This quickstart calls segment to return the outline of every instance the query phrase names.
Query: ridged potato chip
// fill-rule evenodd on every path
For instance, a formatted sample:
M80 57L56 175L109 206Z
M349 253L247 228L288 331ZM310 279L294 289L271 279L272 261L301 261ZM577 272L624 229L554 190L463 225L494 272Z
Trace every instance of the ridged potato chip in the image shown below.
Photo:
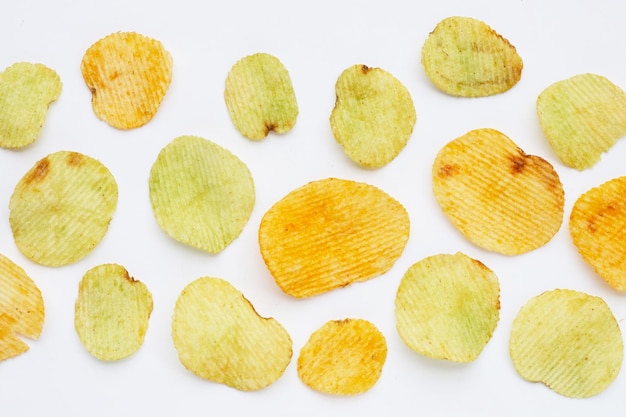
M243 58L233 65L226 79L224 95L225 102L231 119L235 127L244 137L254 140L264 139L271 131L280 134L287 132L295 125L299 110L293 86L288 72L280 60L268 53L257 53Z
M402 278L396 294L395 305L396 328L404 343L413 350L428 357L463 363L475 361L491 338L499 320L500 303L499 299L500 293L499 281L495 273L480 262L462 253L457 253L453 255L443 254L427 257L411 266Z
M255 202L255 191L253 179L247 166L235 155L211 141L195 136L182 136L175 139L162 149L150 171L149 188L153 211L158 224L169 236L178 241L213 254L220 252L239 236L251 215Z
M153 306L152 295L145 284L132 278L123 266L115 264L103 264L95 267L86 272L80 281L78 294L75 304L75 329L82 344L91 355L98 359L105 361L114 361L126 358L136 352L143 344Z
M559 289L545 292L529 300L520 310L514 320L511 331L509 348L512 361L519 375L526 380L533 382L541 382L556 392L566 397L585 398L599 394L615 380L622 366L624 346L620 327L609 307L603 299L577 291Z
M422 63L426 74L436 87L447 94L464 97L482 97L503 93L516 85L521 78L523 62L516 49L513 45L484 22L473 18L454 16L440 21L424 42L421 53Z
M313 333L300 351L297 366L298 374L303 383L312 389L324 393L336 395L353 395L363 393L372 388L380 378L387 355L387 344L384 336L371 322L361 319L330 320Z
M176 303L172 324L172 337L181 362L187 369L199 377L243 391L259 390L272 384L282 376L292 357L292 340L282 325L275 319L261 317L240 291L223 279L210 277L202 277L187 285L181 293Z
M85 82L91 91L93 111L99 119L118 129L131 129L139 127L147 123L155 116L168 89L172 79L173 60L170 54L159 41L134 32L115 32L101 39L88 48L83 57L80 68Z
M62 266L78 261L91 252L105 236L117 205L118 193L117 183L108 169L98 160L77 152L60 151L48 155L37 162L20 180L16 186L9 203L9 219L15 242L20 251L27 257L35 262L47 266Z
M58 74L53 70L41 64L36 64L25 62L20 62L14 64L0 73L0 147L12 149L23 148L33 143L39 136L47 116L49 105L61 95L62 83Z
M279 287L286 293L295 297L308 297L379 276L389 270L402 253L409 237L409 218L405 208L397 201L383 191L369 184L333 178L329 178L309 183L291 192L269 209L262 218L259 230L259 241L262 257Z
M560 178L550 163L540 157L526 154L509 138L497 130L489 129L476 129L446 144L439 152L432 168L433 192L444 213L452 223L468 240L485 249L507 255L515 255L531 251L542 246L552 239L561 226L564 209L564 193Z
M537 114L542 131L556 154L565 165L581 170L592 168L601 158L602 154L606 152L621 138L626 135L626 93L620 88L605 77L596 74L586 73L556 82L541 92L536 101Z
M336 101L330 117L330 125L335 138L349 158L361 166L369 168L379 168L389 163L403 150L411 135L416 121L416 113L410 93L402 83L390 73L380 68L371 68L365 65L354 65L343 71L335 84Z

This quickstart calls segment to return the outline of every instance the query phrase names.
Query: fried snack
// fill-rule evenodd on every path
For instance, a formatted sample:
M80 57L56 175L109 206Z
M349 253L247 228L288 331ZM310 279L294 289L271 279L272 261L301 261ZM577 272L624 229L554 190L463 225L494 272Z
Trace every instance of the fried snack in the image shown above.
M171 83L173 62L170 54L160 41L132 32L116 32L101 39L88 48L83 57L81 64L81 71L85 82L91 91L93 111L99 119L118 129L132 129L144 125L154 117Z
M117 183L108 169L99 161L83 154L75 152L60 151L48 155L37 162L21 179L16 186L9 202L9 219L15 242L20 251L31 260L45 266L61 266L75 262L83 258L93 250L103 238L107 231L117 205L118 193Z
M428 357L463 363L472 362L478 357L491 338L499 320L500 303L499 299L500 289L498 279L494 272L478 261L473 259L462 253L452 255L444 254L427 257L411 266L401 280L395 299L395 313L397 330L404 343L413 350Z
M468 240L485 249L507 255L515 255L531 251L546 244L560 228L564 210L564 191L558 175L549 162L537 156L525 154L513 141L500 132L492 129L477 129L469 132L445 145L438 153L432 171L434 194L443 211L452 223Z
M280 378L291 360L292 354L292 342L290 336L280 323L274 319L259 316L249 301L238 290L225 280L209 277L202 277L186 286L177 300L172 321L172 337L181 362L187 369L199 377L243 391L259 390L268 386Z
M385 70L378 68L371 68L364 65L355 65L343 71L335 84L336 101L330 117L330 125L335 138L349 158L361 166L368 168L379 168L391 162L403 149L411 136L416 120L416 114L413 102L409 92L399 80Z
M605 77L595 74L585 73L554 83L541 92L536 101L537 114L542 131L558 157L566 165L582 171L595 165L601 158L602 154L606 152L621 138L626 135L626 93Z
M35 340L39 338L43 327L45 314L42 294L34 281L27 275L23 269L0 253L0 361L17 356L27 351L30 347L18 337L21 336Z
M279 134L289 131L295 124L299 112L295 94L288 71L276 57L266 53L257 53L241 59L232 67L226 78L224 96L225 101L231 120L238 131L245 137L252 140L262 140L272 131Z
M178 241L213 254L220 252L239 236L250 216L255 203L255 189L251 174L247 166L238 158L227 150L208 140L193 136L182 136L175 139L162 149L150 171L149 188L153 211L158 224L169 236Z
M531 299L520 310L513 322L510 338L510 356L519 375L526 380L533 382L541 382L556 392L567 397L584 398L596 395L609 386L617 376L622 366L624 346L620 327L608 306L603 299L577 291L557 289L545 292Z
M329 320L311 335L309 339L301 349L297 365L298 374L303 383L312 389L324 393L336 395L353 395L363 393L372 388L380 377L387 354L387 348L386 341L382 333L370 322L362 319Z
M423 45L421 55L422 63L426 74L436 87L447 94L464 97L482 97L502 93L512 88L520 79L524 63L513 45L484 22L473 18L454 16L440 21L429 35Z
M262 218L259 230L259 241L262 257L279 287L286 293L299 298L308 297L379 276L389 270L402 253L409 237L409 218L404 206L383 191L368 184L333 178L329 178L309 183L291 192L269 209Z
M0 147L11 149L23 148L33 143L39 136L45 122L49 106L53 102L61 95L62 83L58 74L53 70L43 65L24 62L19 62L6 69L0 75Z
M80 282L78 295L75 304L75 329L82 344L93 357L105 361L113 361L123 359L135 353L143 344L153 306L152 296L145 284L132 278L124 267L116 264L102 264L87 271Z

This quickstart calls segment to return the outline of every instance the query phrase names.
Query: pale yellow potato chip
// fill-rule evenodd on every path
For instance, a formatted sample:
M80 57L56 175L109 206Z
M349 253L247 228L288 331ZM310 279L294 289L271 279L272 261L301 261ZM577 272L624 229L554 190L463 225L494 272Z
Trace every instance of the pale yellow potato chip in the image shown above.
M622 366L624 346L620 327L609 307L603 299L573 290L558 289L545 292L531 299L521 308L514 320L511 331L509 348L512 361L519 375L526 380L533 382L541 382L556 392L564 396L576 398L585 398L599 394L615 380Z
M380 378L387 355L387 344L384 336L372 322L361 319L330 320L312 334L300 352L297 365L298 375L303 383L314 390L324 393L336 395L352 395L364 393L372 388Z
M397 330L404 343L413 350L428 357L463 363L474 361L480 354L491 338L499 320L500 300L500 288L498 279L494 272L478 261L462 253L452 255L446 254L435 255L425 258L411 266L404 275L397 290L395 301L395 313Z
M62 89L62 83L58 74L53 70L41 64L36 64L25 62L20 62L12 65L0 73L0 147L12 149L22 148L31 144L39 137L47 116L49 105L59 97Z
M109 170L98 160L77 152L60 151L48 155L37 162L20 180L16 186L9 202L9 219L15 242L20 251L27 257L37 263L48 266L62 266L78 261L91 252L105 236L117 205L118 193L117 183Z
M556 154L565 165L581 170L592 168L601 158L602 154L608 151L618 140L626 135L626 93L620 88L605 77L596 74L586 73L556 82L542 91L536 101L537 114L542 131Z
M343 71L337 80L335 87L336 101L330 117L330 125L335 138L349 158L361 166L369 168L379 168L389 163L403 150L411 135L416 121L416 112L410 93L402 83L390 73L380 68L373 68L363 65L354 65Z
M550 163L540 157L526 154L509 138L501 132L491 129L476 129L450 142L439 151L432 168L433 192L444 213L455 227L470 241L484 249L508 255L515 255L531 251L544 245L551 240L561 226L564 209L564 192L560 178Z
M178 241L213 254L220 252L239 236L251 215L255 202L255 188L251 174L246 164L229 151L210 141L196 136L182 136L175 139L162 149L150 171L149 188L153 211L158 224L169 236Z
M95 267L86 272L80 281L78 294L75 304L75 329L82 344L91 355L98 359L105 361L113 361L123 359L135 353L143 344L153 306L152 295L145 284L131 277L123 266L115 264L103 264Z
M270 208L262 218L259 230L259 244L264 261L279 287L286 293L295 297L307 297L323 293L361 281L365 281L381 275L390 269L402 253L409 237L409 218L406 209L396 200L380 189L368 184L335 178L329 178L309 183L291 192Z
M440 21L424 42L421 54L422 63L426 74L436 87L447 94L464 97L482 97L503 93L516 85L521 78L523 62L515 47L483 21L468 17L453 16Z
M282 376L292 357L292 340L283 326L275 319L261 317L241 292L228 282L220 278L202 277L187 285L178 297L172 319L172 337L181 363L190 371L201 378L228 386L243 391L255 391L269 386Z
M288 72L280 60L274 56L266 53L257 53L243 58L233 65L226 79L224 95L225 102L231 119L235 127L244 137L254 140L264 139L271 132L282 134L292 129L295 124L299 111L294 89Z

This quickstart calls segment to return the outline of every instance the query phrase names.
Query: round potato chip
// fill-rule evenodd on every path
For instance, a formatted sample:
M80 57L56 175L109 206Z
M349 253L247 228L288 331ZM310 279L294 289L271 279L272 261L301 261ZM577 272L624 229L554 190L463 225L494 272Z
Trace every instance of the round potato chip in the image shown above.
M16 186L9 203L10 212L9 219L15 242L20 251L27 257L37 263L48 266L61 266L75 262L83 258L93 250L103 238L107 231L117 205L118 193L117 183L108 169L99 161L83 154L75 152L59 151L42 158L23 176Z
M576 291L560 289L546 292L533 298L522 307L513 322L510 338L510 356L517 371L522 378L532 382L542 382L556 392L564 396L576 398L584 398L593 396L604 390L615 380L622 366L624 348L621 330L607 303L600 298Z

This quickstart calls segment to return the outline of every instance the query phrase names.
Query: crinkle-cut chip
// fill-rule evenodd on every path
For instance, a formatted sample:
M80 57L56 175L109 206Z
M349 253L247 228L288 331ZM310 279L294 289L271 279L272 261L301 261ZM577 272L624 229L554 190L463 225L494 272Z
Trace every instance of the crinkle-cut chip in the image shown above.
M343 71L335 84L336 101L330 117L330 125L335 138L349 158L361 166L369 168L379 168L391 162L403 150L411 135L416 121L416 112L410 93L402 83L390 73L380 68L373 68L363 65L354 65Z
M81 71L85 82L92 93L92 108L97 117L117 129L130 129L139 127L150 121L157 112L171 82L173 62L171 55L159 41L134 32L116 32L101 39L88 48L83 57L81 64Z
M187 369L199 377L243 391L255 391L269 386L281 377L292 358L292 340L282 325L276 319L261 317L240 291L223 279L210 277L201 277L186 286L177 300L172 321L172 337L181 362Z
M312 389L324 393L336 395L353 395L363 393L371 389L380 378L387 355L387 344L384 336L371 322L361 319L330 320L313 333L300 352L297 365L298 374L303 383Z
M608 151L618 140L626 135L626 93L620 88L605 77L594 74L586 73L556 82L541 92L536 101L537 113L541 129L556 154L565 165L580 170L591 168L601 159L602 154Z
M98 160L77 152L60 151L48 155L37 162L18 182L10 199L9 206L10 210L9 219L16 245L23 254L33 261L46 266L63 266L80 260L92 251L105 236L117 205L118 193L117 183L108 169Z
M247 166L235 155L211 141L196 136L182 136L175 139L162 149L150 171L149 188L153 211L158 224L169 236L178 241L213 254L220 252L239 236L251 215L255 202L255 188L251 174Z
M516 85L521 78L524 63L513 45L484 22L473 18L454 16L440 21L424 42L421 54L422 62L426 74L436 87L447 94L464 97L482 97L503 93Z
M558 175L550 163L540 157L526 154L509 138L500 132L492 129L476 129L446 144L439 152L433 165L432 173L434 194L443 211L450 221L468 240L485 249L507 255L515 255L531 251L546 244L561 227L564 209L564 190Z
M519 311L512 324L509 347L511 359L519 375L526 380L533 382L541 382L561 395L574 398L587 398L598 394L605 389L615 380L622 366L624 346L620 327L609 307L603 299L577 291L564 289L558 289L545 292L529 300Z
M499 282L495 273L480 262L462 253L435 255L425 258L411 266L404 275L397 290L395 302L396 329L404 343L413 350L428 357L463 363L472 362L478 357L491 338L499 320L500 303L499 299L500 291Z
M75 329L82 344L91 355L98 359L105 361L113 361L125 358L136 352L143 344L153 306L152 295L145 284L131 277L123 266L115 264L102 264L91 269L85 273L79 285L79 290L75 305Z
M41 64L36 64L25 62L20 62L12 65L0 73L0 147L11 149L23 148L33 143L39 136L47 116L49 105L60 96L62 89L62 83L58 74L53 70Z
M290 130L295 124L299 111L295 94L289 74L282 62L272 55L265 53L257 53L241 59L232 67L226 79L224 95L226 105L231 119L235 127L244 137L254 140L262 140L271 132L282 134Z
M409 218L406 209L396 200L380 189L368 184L343 179L329 178L309 183L289 193L268 210L262 218L259 230L259 241L261 254L270 272L278 285L285 293L299 298L308 297L379 276L389 270L402 253L409 237Z

